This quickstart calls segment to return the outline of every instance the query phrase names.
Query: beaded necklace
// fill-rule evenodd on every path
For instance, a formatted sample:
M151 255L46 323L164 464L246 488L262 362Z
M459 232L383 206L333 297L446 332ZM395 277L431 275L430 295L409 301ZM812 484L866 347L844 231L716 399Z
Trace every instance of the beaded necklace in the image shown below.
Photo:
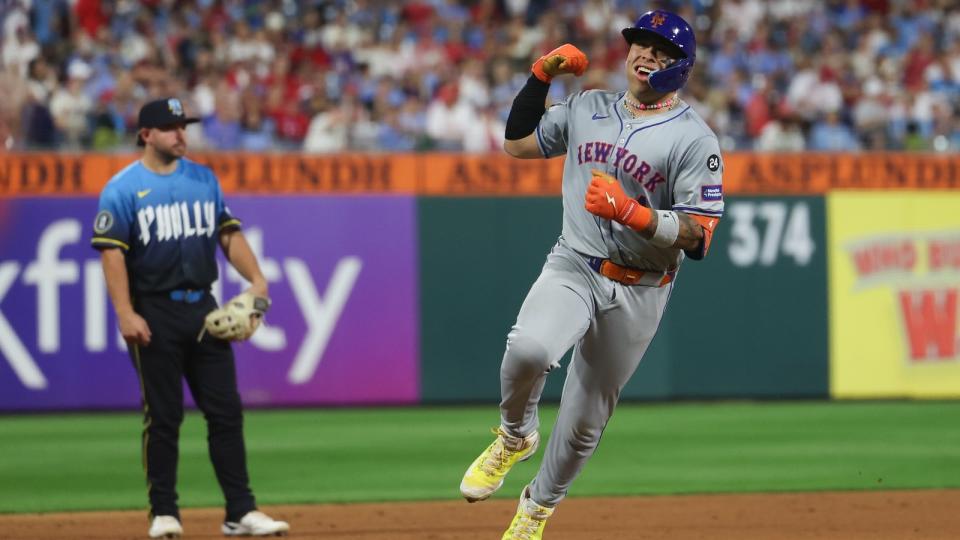
M626 110L635 116L634 111L656 110L661 109L669 109L675 106L679 100L675 93L671 98L652 104L645 104L634 101L628 97L630 94L626 94L624 101L629 106ZM635 109L631 112L630 108Z

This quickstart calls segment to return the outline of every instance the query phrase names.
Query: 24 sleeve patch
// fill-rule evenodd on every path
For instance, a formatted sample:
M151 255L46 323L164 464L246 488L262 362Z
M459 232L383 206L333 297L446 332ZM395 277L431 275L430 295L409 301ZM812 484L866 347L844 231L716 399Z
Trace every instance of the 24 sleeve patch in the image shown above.
M712 172L716 172L720 169L721 165L721 161L720 156L716 154L713 154L708 157L707 162L707 168Z

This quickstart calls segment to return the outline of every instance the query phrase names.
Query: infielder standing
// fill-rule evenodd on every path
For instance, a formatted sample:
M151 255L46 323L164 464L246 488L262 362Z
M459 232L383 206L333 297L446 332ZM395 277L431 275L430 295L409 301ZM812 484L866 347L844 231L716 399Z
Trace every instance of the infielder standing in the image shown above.
M182 534L176 488L179 430L184 416L182 382L185 378L197 405L203 412L207 425L210 458L226 500L226 518L221 531L228 536L262 536L287 533L289 526L258 511L249 485L243 430L242 406L237 387L233 352L230 343L207 332L198 339L208 314L218 308L209 288L217 278L216 249L219 244L231 264L252 284L250 292L259 297L267 296L267 283L236 219L225 205L219 182L210 169L184 158L186 150L185 125L199 120L186 117L180 100L171 98L145 104L139 114L138 144L144 147L143 158L123 169L103 188L91 244L100 251L107 288L116 312L121 333L128 344L139 379L144 412L143 461L149 494L151 523L147 534L152 538L176 538ZM241 327L247 321L232 321Z
M582 74L588 65L586 55L568 43L540 58L532 67L533 74L514 100L506 128L504 150L517 158L547 158L566 155L562 183L563 231L526 298L508 338L501 368L501 424L495 431L496 439L470 466L461 482L461 492L470 503L493 495L513 465L532 456L540 443L538 405L548 371L556 367L567 349L574 348L555 427L538 474L522 492L518 511L502 539L541 539L546 521L596 448L625 384L635 371L659 325L681 262L686 257L701 259L708 251L712 234L723 211L720 150L716 136L676 92L686 83L695 62L696 46L693 30L678 14L652 10L621 32L629 45L625 66L629 85L626 92L583 91L544 110L551 78L564 73Z

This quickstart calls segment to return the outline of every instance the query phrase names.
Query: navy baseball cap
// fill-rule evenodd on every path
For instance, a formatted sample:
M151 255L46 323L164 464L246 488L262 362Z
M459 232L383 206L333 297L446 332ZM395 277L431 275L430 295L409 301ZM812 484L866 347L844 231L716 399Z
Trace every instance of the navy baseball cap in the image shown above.
M175 97L147 102L139 111L138 125L138 129L147 128L161 128L175 125L195 123L201 120L198 118L186 116L181 101ZM144 142L138 133L137 144L144 147Z

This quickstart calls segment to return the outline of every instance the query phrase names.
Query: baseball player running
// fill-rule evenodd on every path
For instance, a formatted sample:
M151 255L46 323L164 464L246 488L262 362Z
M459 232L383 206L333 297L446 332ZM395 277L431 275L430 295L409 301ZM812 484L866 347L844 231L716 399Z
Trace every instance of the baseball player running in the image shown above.
M179 99L164 99L145 104L139 114L138 144L145 147L142 158L120 171L103 189L94 225L93 246L99 250L107 287L139 378L144 412L143 460L148 486L151 519L148 535L152 538L176 538L182 534L176 488L179 430L184 416L182 382L184 377L207 423L210 458L226 500L226 518L221 531L228 536L263 536L287 533L289 526L258 511L249 485L243 431L242 405L237 388L234 358L230 343L216 336L249 337L266 307L267 283L236 219L225 205L219 182L210 169L183 158L186 151L185 125L198 120L186 117ZM218 244L237 271L252 284L249 291L218 311L209 287L217 278L216 249ZM250 309L242 307L247 298Z
M677 96L694 66L697 45L690 25L677 14L651 10L622 32L629 46L625 66L629 86L625 92L591 90L574 94L544 110L550 79L567 72L579 76L587 69L587 57L573 45L565 44L534 62L532 75L514 100L506 128L504 150L518 158L566 157L562 182L563 212L562 233L527 296L508 336L501 367L501 425L494 430L496 438L468 467L460 486L463 495L470 503L488 498L502 485L505 476L516 463L530 458L540 445L538 405L546 376L572 346L573 350L556 423L538 474L523 490L516 514L502 539L541 539L546 522L597 446L622 389L639 364L660 323L683 258L702 259L723 210L721 175L723 167L717 138L697 114Z

